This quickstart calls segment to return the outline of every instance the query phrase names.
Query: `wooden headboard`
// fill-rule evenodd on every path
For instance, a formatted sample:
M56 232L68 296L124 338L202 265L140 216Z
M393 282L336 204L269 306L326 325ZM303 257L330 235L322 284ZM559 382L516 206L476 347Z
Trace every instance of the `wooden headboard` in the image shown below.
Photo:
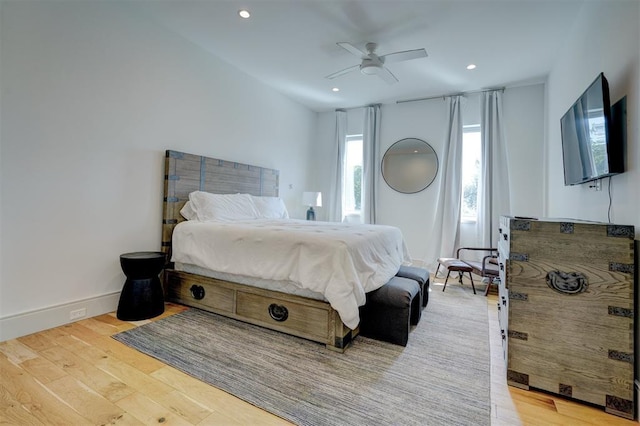
M250 165L179 152L167 149L165 161L163 215L162 244L162 251L168 254L168 260L171 260L171 245L172 233L175 226L185 219L181 216L180 211L188 199L189 193L199 190L219 194L246 193L259 196L279 196L279 171Z

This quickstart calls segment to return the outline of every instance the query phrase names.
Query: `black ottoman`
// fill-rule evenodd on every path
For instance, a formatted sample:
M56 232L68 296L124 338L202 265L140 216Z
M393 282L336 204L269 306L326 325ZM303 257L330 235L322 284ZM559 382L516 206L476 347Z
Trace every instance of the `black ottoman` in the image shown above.
M166 264L166 254L162 252L134 252L120 255L120 261L122 269L127 278L120 296L117 312L117 318L126 321L133 321L147 319L160 315L164 312L164 296L159 274Z
M421 304L423 308L427 306L429 298L430 287L430 283L429 279L430 275L428 270L422 268L402 265L400 268L396 275L396 276L401 277L412 279L416 281L420 285L421 293Z
M360 308L360 335L373 338L404 346L406 346L411 325L417 324L421 316L420 295L420 287L417 282L411 279L396 276L382 287L367 294L366 304Z

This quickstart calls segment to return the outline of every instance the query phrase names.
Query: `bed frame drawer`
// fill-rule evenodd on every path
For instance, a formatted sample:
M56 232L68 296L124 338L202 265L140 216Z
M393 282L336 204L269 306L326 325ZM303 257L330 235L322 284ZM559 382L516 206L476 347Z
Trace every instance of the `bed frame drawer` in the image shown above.
M167 282L166 296L168 300L179 303L223 314L234 314L235 297L234 290L227 287L217 285L197 276L189 277L180 275L176 276L169 275Z
M315 340L326 336L328 331L329 315L327 310L300 304L279 298L271 298L239 291L237 295L236 313L241 317L254 320L261 324L269 324L270 328L278 328L285 325L289 331L294 330L298 332L300 336L311 338Z
M201 309L222 315L325 344L331 350L343 352L360 330L351 330L343 324L337 312L326 302L259 288L170 269L166 269L164 282L166 300L172 302Z

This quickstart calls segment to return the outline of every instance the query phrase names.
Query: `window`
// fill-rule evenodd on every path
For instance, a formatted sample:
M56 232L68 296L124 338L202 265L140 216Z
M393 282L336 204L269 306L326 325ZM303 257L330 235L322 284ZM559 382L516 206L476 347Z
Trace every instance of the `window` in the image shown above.
M473 222L477 221L478 192L478 185L481 168L480 169L482 155L481 152L481 140L480 125L463 126L463 142L462 165L462 187L461 222Z
M342 213L343 219L352 215L360 215L362 203L362 177L363 155L363 140L362 135L348 135L345 144L345 157L343 187Z

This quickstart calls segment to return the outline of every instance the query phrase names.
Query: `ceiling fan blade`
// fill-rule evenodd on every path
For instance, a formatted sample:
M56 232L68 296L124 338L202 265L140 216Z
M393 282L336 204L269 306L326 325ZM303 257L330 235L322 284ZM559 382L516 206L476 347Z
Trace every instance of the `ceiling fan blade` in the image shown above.
M333 79L348 73L359 69L359 65L355 65L336 72L326 76L325 78L329 79Z
M404 61L426 57L428 56L425 49L418 49L398 52L387 54L379 57L385 64L390 63Z
M347 42L338 42L337 45L348 51L354 55L360 58L363 58L368 56L368 54L362 51L351 44Z
M390 85L398 82L398 79L385 67L381 67L376 75L377 75Z

